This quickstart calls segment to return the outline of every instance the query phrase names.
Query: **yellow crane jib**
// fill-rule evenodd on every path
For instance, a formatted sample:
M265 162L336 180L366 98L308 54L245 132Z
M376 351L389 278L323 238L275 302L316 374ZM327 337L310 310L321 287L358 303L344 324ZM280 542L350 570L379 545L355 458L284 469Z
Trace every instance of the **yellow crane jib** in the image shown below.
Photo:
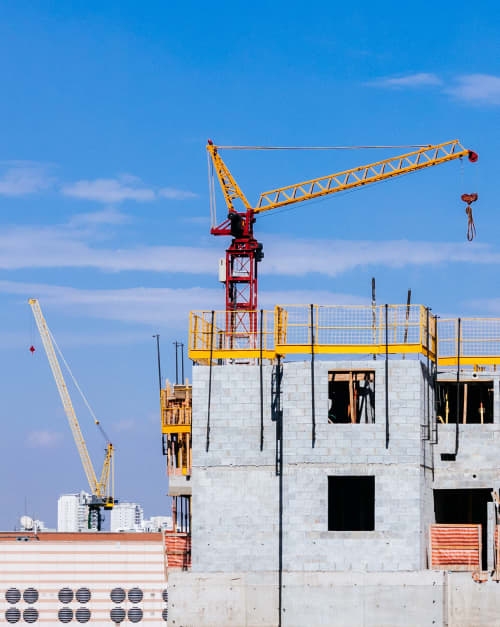
M355 188L450 161L459 158L467 157L473 163L479 159L476 153L463 147L458 140L422 147L417 150L362 166L268 191L261 194L255 207L251 206L220 156L218 147L209 140L207 150L212 159L229 211L236 211L232 202L239 197L247 211L251 210L254 214L296 203Z
M106 450L104 462L100 478L98 480L82 433L54 347L54 341L46 322L37 299L29 299L29 304L32 310L52 372L71 430L89 485L92 496L89 504L89 527L100 529L100 508L112 509L115 502L114 497L113 474L113 460L114 448L99 424L98 420L94 416L94 420L106 440ZM78 385L73 378L89 410L93 413Z

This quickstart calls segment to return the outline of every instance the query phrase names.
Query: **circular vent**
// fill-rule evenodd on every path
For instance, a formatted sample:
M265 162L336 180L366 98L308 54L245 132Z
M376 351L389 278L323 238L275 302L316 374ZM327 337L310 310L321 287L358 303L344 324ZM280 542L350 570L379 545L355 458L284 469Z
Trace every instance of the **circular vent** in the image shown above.
M32 608L28 608L24 610L23 614L23 618L24 622L29 623L35 623L38 619L38 612L36 609Z
M82 603L86 603L90 600L91 596L91 593L89 589L85 587L82 587L77 590L75 595L78 602Z
M163 601L167 603L168 601L168 591L169 590L165 589L162 591L162 595Z
M125 589L121 588L115 588L111 591L110 595L111 599L114 603L120 603L124 601L126 597Z
M142 590L136 587L131 589L128 593L128 597L129 601L135 604L141 602L143 598L143 594Z
M19 590L16 588L11 588L6 591L5 596L6 599L8 603L14 604L18 602L21 598L21 594Z
M124 621L125 619L125 612L122 608L118 607L117 608L113 608L110 613L111 620L115 623L120 623Z
M23 598L25 602L31 604L35 603L38 599L39 595L37 590L33 588L29 588L25 590L23 594Z
M86 608L80 608L76 610L76 618L79 623L85 623L89 621L91 616L91 615L90 611Z
M72 590L68 588L64 588L59 591L58 595L59 601L66 604L71 602L72 601L74 596Z
M162 619L165 621L169 620L168 619L168 609L166 608L162 610Z
M68 623L72 621L73 617L73 612L71 609L67 608L63 608L59 610L58 615L59 621L63 623Z
M19 622L21 615L20 611L16 608L10 608L6 611L5 616L8 623L15 623Z
M134 607L128 610L128 617L129 621L133 623L137 623L141 621L143 617L143 612L140 608L136 607Z

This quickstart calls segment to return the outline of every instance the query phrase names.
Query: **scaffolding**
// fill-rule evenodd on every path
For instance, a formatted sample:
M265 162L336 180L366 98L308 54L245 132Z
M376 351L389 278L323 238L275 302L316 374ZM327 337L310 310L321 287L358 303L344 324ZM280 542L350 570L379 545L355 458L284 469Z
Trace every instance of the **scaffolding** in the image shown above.
M167 472L168 476L177 475L191 475L191 428L192 406L192 388L188 383L171 385L167 380L165 388L161 390L161 413L164 454L167 458Z

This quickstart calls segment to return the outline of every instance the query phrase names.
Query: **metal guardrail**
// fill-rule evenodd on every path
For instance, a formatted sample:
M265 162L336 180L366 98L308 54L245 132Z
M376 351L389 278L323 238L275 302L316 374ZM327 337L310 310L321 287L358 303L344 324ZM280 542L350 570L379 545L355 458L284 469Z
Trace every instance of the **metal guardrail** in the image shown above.
M272 359L276 356L275 345L275 311L256 312L196 311L190 313L189 352L190 358L200 363L208 363L212 354L212 359L232 359L259 358L262 350L262 357L266 359ZM228 331L224 329L237 329L234 331Z
M455 366L460 345L460 365L500 365L500 318L461 318L460 342L458 336L458 319L439 319L436 330L436 318L423 305L350 306L286 305L275 307L274 311L251 312L197 311L190 313L190 326L189 357L198 363L208 363L211 355L213 360L226 359L274 358L278 355L297 354L310 354L313 343L315 354L421 354L436 361L436 342L438 346L437 354L439 366ZM238 329L233 332L224 329Z
M456 365L458 352L460 351L460 365L493 365L500 364L500 318L460 318L460 342L459 344L458 319L439 319L438 326L438 360L440 365L447 366Z
M288 305L275 307L274 311L250 312L200 311L190 312L189 357L199 363L208 363L211 355L213 360L222 359L259 358L272 359L278 355L310 353L313 343L315 354L379 354L387 352L392 354L421 353L434 359L436 350L435 319L423 305L343 306Z

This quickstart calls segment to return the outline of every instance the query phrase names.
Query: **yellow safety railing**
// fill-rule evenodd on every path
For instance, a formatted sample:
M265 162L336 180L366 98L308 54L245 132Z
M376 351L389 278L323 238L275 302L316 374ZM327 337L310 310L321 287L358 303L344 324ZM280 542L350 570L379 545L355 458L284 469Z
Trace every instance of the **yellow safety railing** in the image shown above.
M192 388L189 384L172 385L167 381L165 388L161 390L161 411L162 433L165 434L164 445L167 458L167 475L191 475L191 434L192 412Z
M500 318L460 318L460 344L458 330L459 326L458 319L440 319L438 325L438 357L439 365L446 366L457 366L459 351L460 353L460 365L493 365L500 364Z
M189 357L199 363L208 363L211 355L213 360L232 358L258 358L273 359L276 354L274 348L275 344L274 329L275 313L271 311L213 311L195 311L190 314ZM224 329L235 329L228 331Z
M421 305L344 306L291 305L276 307L277 317L276 328L280 330L276 338L275 351L280 354L301 353L311 352L311 347L314 342L314 352L320 354L356 354L365 353L378 354L387 352L393 354L417 353L428 354L433 360L435 353L435 320L425 307Z
M434 359L436 352L436 338L435 319L423 305L344 306L288 305L275 307L274 312L239 312L211 311L191 312L189 354L190 358L199 363L208 363L211 354L213 360L231 358L257 358L262 354L263 358L272 359L278 355L310 353L312 344L316 354L378 354L387 352L392 354L421 353Z

